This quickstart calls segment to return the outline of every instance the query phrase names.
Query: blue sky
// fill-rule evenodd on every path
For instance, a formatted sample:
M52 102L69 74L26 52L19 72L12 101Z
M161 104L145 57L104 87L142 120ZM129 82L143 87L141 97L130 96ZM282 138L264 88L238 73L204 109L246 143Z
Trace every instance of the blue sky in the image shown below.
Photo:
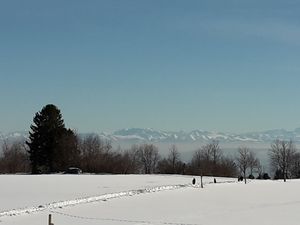
M196 129L235 132L257 131L278 128L293 129L300 126L300 3L296 1L279 1L197 0L180 1L174 0L133 0L81 1L77 0L27 1L5 0L0 2L0 98L1 102L0 117L0 131L6 132L20 130L28 130L35 113L48 103L56 104L61 110L67 126L81 132L113 131L120 128L141 127L149 127L162 130L188 130Z

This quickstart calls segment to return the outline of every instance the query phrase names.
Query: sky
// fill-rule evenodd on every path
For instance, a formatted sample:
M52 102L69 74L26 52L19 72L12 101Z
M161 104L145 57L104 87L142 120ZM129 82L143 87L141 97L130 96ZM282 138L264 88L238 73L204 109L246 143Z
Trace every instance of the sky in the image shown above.
M81 132L110 132L123 128L141 127L169 131L203 129L201 130L230 132L234 133L282 128L292 130L300 126L300 1L258 0L247 1L239 0L180 0L106 0L54 0L50 1L32 0L2 0L0 6L0 131L5 132L28 130L36 113L49 103L54 104L61 110L66 126Z

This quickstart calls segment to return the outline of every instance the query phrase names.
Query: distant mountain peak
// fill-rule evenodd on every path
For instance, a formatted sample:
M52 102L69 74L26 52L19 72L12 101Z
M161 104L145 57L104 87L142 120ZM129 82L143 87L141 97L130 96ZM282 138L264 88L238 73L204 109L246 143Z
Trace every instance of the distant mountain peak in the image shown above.
M259 132L252 132L240 134L235 134L222 132L218 132L214 131L212 132L199 129L195 129L189 132L183 131L166 131L156 130L152 128L124 128L111 133L104 132L98 133L101 138L109 140L113 142L130 142L134 143L147 142L175 142L173 143L182 142L207 142L215 140L225 143L249 142L256 143L269 143L277 139L292 140L300 143L300 128L296 128L296 129L292 131L288 131L284 129L278 129L270 130ZM0 133L0 141L7 140L25 139L28 138L28 131L21 131L23 132Z

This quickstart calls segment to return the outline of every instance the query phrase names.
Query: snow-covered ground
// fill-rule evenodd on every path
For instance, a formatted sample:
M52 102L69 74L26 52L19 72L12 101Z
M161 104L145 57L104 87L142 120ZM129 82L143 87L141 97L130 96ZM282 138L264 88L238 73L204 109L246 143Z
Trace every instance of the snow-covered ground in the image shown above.
M191 185L192 176L150 175L48 175L40 176L2 175L0 179L1 188L0 197L0 224L14 225L36 225L47 224L48 214L52 214L54 225L114 225L132 224L139 225L143 224L204 225L220 224L225 225L233 225L268 224L276 225L300 223L300 215L298 211L300 207L300 197L298 193L300 189L300 181L292 180L285 183L278 181L252 181L248 184L237 183L236 179L224 178L217 178L217 184L212 184L213 178L204 178L205 188L201 189L198 185ZM199 181L199 177L195 178Z

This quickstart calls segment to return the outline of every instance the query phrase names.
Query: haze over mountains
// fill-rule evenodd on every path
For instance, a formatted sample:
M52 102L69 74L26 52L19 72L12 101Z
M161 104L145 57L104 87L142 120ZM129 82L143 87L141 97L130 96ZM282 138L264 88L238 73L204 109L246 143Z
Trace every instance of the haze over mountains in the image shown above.
M112 133L99 133L99 136L104 139L112 141L114 143L142 143L146 142L161 143L206 143L212 140L217 140L221 143L243 143L264 144L268 144L276 139L292 140L296 143L300 143L300 128L290 131L283 129L278 129L259 132L253 132L238 134L219 132L214 132L199 130L194 130L189 132L181 131L162 131L156 130L149 128L144 129L142 128L130 128L128 129L123 129L116 131ZM25 139L29 136L27 131L20 131L22 132L0 133L0 141L6 140L11 141L19 139ZM86 133L79 135L88 135Z
M268 152L271 142L277 139L289 140L293 140L295 144L299 147L300 143L300 128L290 131L283 129L278 129L259 132L253 132L238 134L219 132L204 131L199 129L187 132L185 131L161 131L148 128L145 129L141 128L130 128L128 129L123 129L110 133L106 133L102 132L97 134L103 139L111 141L113 147L117 149L119 146L123 149L129 149L134 144L153 143L158 147L161 154L163 155L167 155L172 144L176 145L180 152L183 160L190 160L195 150L196 150L203 145L213 140L219 141L221 149L223 150L224 154L233 156L236 154L238 147L245 146L253 150L260 159L262 164L267 168L268 164ZM0 152L4 139L9 143L18 140L24 140L28 138L28 131L20 131L22 132L0 133ZM90 134L88 133L80 133L79 135L83 137Z

